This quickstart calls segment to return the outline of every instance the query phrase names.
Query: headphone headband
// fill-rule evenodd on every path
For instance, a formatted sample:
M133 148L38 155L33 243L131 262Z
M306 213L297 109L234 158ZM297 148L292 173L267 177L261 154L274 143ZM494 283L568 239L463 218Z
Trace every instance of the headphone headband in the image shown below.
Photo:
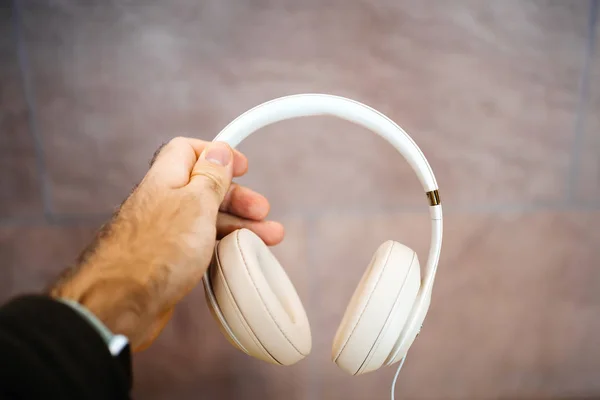
M281 121L302 117L322 115L329 115L338 117L364 127L378 134L395 147L409 163L417 175L426 192L432 192L438 189L436 180L429 164L420 149L408 134L388 117L368 106L353 100L333 95L319 94L299 94L278 98L261 104L247 111L234 120L222 130L214 140L219 141L224 141L235 147L243 140L259 129Z
M299 94L278 98L261 104L247 111L235 119L218 134L213 141L224 141L234 148L247 137L262 128L277 122L300 117L323 115L335 116L364 127L381 136L399 151L417 175L426 193L429 203L432 223L431 242L428 258L421 287L403 332L413 330L424 307L428 307L433 283L441 251L443 226L442 221L442 212L437 183L431 167L419 147L405 131L385 115L364 104L343 97L323 94ZM389 365L405 347L406 335L401 336L405 339L396 345L392 356L386 361Z

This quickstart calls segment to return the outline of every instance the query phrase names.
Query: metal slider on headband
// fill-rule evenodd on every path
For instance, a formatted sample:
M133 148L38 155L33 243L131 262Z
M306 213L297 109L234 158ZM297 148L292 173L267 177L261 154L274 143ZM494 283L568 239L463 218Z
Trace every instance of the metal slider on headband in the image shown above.
M429 201L430 206L435 206L441 204L439 193L437 189L436 190L430 191L426 193L426 195Z

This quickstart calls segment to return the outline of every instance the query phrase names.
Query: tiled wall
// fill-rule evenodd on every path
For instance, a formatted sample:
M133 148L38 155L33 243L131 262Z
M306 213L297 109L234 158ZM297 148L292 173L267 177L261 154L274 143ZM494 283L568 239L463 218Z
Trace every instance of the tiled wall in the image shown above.
M430 314L399 379L398 397L405 399L517 399L600 398L600 33L597 27L598 1L226 0L125 1L9 0L0 2L0 298L40 288L75 257L97 227L143 175L154 149L173 136L186 135L210 140L227 123L248 108L275 97L302 92L325 92L351 97L381 110L404 127L421 147L436 173L445 210L445 242ZM241 181L266 194L272 201L272 215L286 223L287 239L274 249L296 284L312 324L314 350L306 360L288 369L265 365L234 350L219 333L206 308L201 287L184 301L155 346L135 359L137 399L386 399L394 369L390 368L356 378L345 376L330 360L331 342L348 299L377 245L392 238L415 248L424 264L430 234L423 192L406 163L379 137L345 122L323 117L279 123L250 138L240 146L250 159L250 173Z

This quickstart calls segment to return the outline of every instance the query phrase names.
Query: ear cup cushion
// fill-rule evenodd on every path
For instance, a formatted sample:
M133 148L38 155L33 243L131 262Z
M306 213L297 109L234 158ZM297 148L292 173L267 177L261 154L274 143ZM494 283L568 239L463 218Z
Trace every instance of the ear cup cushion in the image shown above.
M221 332L234 347L252 356L270 363L280 365L268 352L262 345L243 317L227 283L224 278L222 271L216 256L215 256L209 270L211 290L215 296L216 305L211 304L208 293L206 293L207 304L218 325ZM218 313L216 307L224 320L223 323L217 315ZM237 346L236 339L244 348ZM227 325L228 330L222 325Z
M217 302L225 320L236 337L248 351L250 355L267 361L283 365L292 365L310 353L312 341L308 319L297 292L285 271L270 250L258 236L249 230L240 228L221 240L215 248L215 262L211 268L211 283Z
M420 269L416 252L395 241L387 241L378 248L353 295L335 336L332 351L332 359L342 369L352 375L366 373L381 367L389 356L408 317L420 287Z

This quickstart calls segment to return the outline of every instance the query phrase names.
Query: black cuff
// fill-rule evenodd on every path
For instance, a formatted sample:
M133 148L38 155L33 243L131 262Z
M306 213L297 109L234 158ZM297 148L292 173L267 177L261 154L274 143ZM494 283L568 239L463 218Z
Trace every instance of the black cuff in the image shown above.
M16 298L0 308L0 394L2 398L37 399L128 399L132 384L131 357L128 346L118 357L113 357L103 339L91 324L70 307L49 297L33 295Z

